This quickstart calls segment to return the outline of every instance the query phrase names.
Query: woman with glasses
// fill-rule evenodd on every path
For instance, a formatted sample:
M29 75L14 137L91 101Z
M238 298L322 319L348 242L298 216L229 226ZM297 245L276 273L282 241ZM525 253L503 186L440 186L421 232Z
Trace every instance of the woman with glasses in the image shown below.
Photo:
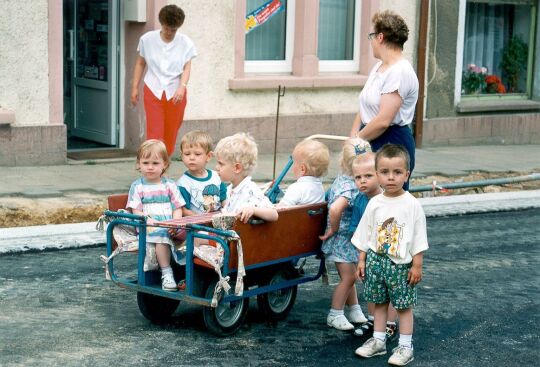
M198 54L191 39L184 34L177 32L184 22L185 14L183 10L175 5L167 5L160 10L158 18L162 29L147 32L140 39L137 49L139 53L135 65L132 84L131 101L133 105L137 105L139 97L139 84L146 66L147 70L144 79L144 106L146 114L146 139L158 139L165 143L169 157L174 153L178 132L182 123L187 100L187 85L189 80L191 68L191 60Z
M409 153L410 159L409 172L413 171L415 159L415 144L410 127L414 116L415 108L418 97L418 79L412 65L403 57L403 46L408 38L409 30L403 18L390 11L384 11L375 14L372 19L373 32L368 35L375 59L381 60L372 68L367 81L359 96L359 109L351 129L351 137L358 137L369 141L374 152L387 143L403 145ZM408 190L409 180L404 184L404 189Z

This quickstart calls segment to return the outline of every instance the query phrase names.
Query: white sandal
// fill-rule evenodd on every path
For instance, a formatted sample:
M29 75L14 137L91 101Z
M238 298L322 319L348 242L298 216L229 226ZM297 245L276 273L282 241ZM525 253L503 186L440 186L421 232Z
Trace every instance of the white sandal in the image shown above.
M354 327L347 319L342 313L341 315L333 316L328 315L327 320L327 325L331 327L333 327L339 330L344 331L352 330L355 328Z

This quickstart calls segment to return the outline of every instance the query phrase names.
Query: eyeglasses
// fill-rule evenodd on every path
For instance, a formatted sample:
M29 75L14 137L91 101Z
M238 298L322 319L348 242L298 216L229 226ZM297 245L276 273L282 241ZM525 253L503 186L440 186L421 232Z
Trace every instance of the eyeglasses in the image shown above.
M371 32L373 33L369 33L368 36L368 40L372 40L374 38L378 35L378 32Z

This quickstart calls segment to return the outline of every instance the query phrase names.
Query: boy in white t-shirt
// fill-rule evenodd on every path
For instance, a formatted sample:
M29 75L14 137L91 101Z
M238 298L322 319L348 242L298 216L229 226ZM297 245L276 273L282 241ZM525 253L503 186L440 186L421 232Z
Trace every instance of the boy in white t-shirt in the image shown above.
M276 221L279 215L273 205L258 186L252 181L250 175L256 165L257 161L258 151L256 143L250 135L245 133L237 133L237 134L221 139L216 146L215 152L217 161L216 170L222 181L232 183L228 188L227 199L221 212L235 214L242 222L247 223L251 217L255 216L266 221Z
M207 169L206 166L212 156L212 149L213 145L212 138L205 132L196 130L187 133L183 136L180 144L182 161L188 170L177 180L177 184L186 204L183 210L183 215L186 216L217 211L221 209L226 198L226 186L215 171Z
M386 354L386 321L389 302L393 304L399 314L400 328L399 344L388 361L391 365L406 365L414 359L412 342L413 324L413 308L417 303L416 285L422 278L423 252L428 249L425 214L418 200L402 188L409 176L409 157L406 149L399 145L386 144L376 153L375 165L378 179L385 192L370 199L360 223L351 240L360 252L357 274L364 282L364 296L367 301L375 303L373 336L354 352L364 358Z
M292 155L293 163L292 170L297 181L289 186L280 202L276 205L279 207L320 203L325 201L325 191L322 182L321 177L327 173L329 162L329 151L326 145L318 141L312 140L304 140L295 146Z

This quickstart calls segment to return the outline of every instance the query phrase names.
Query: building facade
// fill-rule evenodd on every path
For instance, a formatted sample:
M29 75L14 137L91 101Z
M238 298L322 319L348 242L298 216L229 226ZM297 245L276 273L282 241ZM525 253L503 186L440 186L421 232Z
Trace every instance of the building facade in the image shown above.
M390 9L402 15L411 29L404 51L406 57L417 67L420 27L423 21L429 26L425 71L425 101L420 141L423 145L474 143L533 143L539 140L537 106L540 84L533 52L528 53L526 81L517 82L527 86L524 92L471 96L462 94L461 77L465 55L463 43L467 11L481 17L484 10L467 10L470 1L382 0L231 0L224 1L198 0L43 0L19 2L0 0L4 9L0 16L0 38L3 42L0 52L0 68L4 88L0 89L0 165L65 164L69 151L113 149L134 151L144 138L145 116L142 103L135 107L130 104L131 83L138 39L144 32L159 28L157 15L162 6L173 2L185 10L186 20L180 31L189 35L197 47L198 55L193 61L185 120L179 134L194 129L206 130L216 139L240 131L250 132L256 139L262 152L273 152L276 132L276 117L279 86L286 91L280 99L277 148L278 152L289 152L300 139L316 133L348 134L357 109L357 97L374 62L367 37L371 29L371 17L377 10ZM517 23L524 12L519 6L530 6L529 46L538 44L537 1L490 1L518 8L510 22ZM254 24L251 16L260 7L281 5L280 10ZM494 97L504 99L508 109L499 110L501 103L487 101ZM421 8L426 2L429 6L428 19L422 19ZM246 24L252 27L247 33Z

